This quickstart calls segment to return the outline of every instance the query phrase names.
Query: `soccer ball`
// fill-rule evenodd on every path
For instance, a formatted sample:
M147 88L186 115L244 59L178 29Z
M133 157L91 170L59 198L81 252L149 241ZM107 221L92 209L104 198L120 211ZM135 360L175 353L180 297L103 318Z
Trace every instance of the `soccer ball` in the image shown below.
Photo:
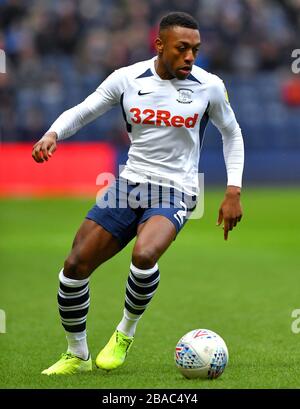
M227 347L223 339L213 331L205 329L195 329L184 335L178 342L175 349L175 362L177 367L183 376L190 379L194 378L211 379L217 378L223 373L228 362L229 356Z

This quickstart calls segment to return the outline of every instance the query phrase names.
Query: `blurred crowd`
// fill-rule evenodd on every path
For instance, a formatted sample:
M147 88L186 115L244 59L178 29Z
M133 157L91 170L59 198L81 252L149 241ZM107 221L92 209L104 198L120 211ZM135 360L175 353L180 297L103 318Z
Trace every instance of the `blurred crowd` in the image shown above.
M291 50L299 48L300 20L300 0L147 0L0 0L0 49L5 49L7 64L7 74L0 74L0 137L2 141L38 140L61 112L78 103L94 90L104 78L116 68L152 57L155 53L153 43L161 17L170 11L179 10L191 13L199 22L203 43L197 64L210 71L224 75L254 77L260 73L278 72L291 69ZM80 133L79 139L110 139L120 144L127 143L119 122L115 120L114 114L106 114L106 118Z

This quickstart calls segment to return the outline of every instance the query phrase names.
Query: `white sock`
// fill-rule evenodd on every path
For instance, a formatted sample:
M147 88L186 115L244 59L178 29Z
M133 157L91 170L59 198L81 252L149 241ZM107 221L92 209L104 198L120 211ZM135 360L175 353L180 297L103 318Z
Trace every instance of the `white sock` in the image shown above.
M136 315L131 313L124 308L123 313L123 317L117 327L117 330L121 332L127 336L132 337L134 336L138 322L141 317L141 315Z
M89 352L87 342L87 337L86 328L81 331L73 332L68 331L73 327L68 322L64 322L62 317L61 318L65 331L68 344L67 352L70 352L78 357L82 359L87 360L89 356ZM59 308L63 310L69 309L76 312L77 304L78 302L76 297L77 293L77 289L88 284L89 278L81 280L75 280L64 276L62 268L59 274L60 287L59 292L58 299L63 300L69 296L73 303L72 310L68 307L64 306L60 306L60 301L59 304ZM62 292L61 284L62 284L72 290L72 293L69 289L69 292L62 295L61 290ZM75 315L73 321L77 319L79 320L82 318L78 318ZM85 301L88 307L89 303L89 299ZM63 296L65 298L60 298ZM89 297L89 295L86 296Z
M70 352L80 358L86 361L89 357L89 352L87 342L87 337L86 330L85 330L81 332L70 333L72 332L66 332L66 336L68 344L68 348L67 352Z
M131 263L129 275L126 288L125 303L125 307L123 311L123 317L117 327L117 330L130 337L134 336L138 322L147 306L148 303L151 299L156 291L159 281L159 272L157 263L154 267L147 269L140 269L136 267ZM135 295L128 298L127 291ZM145 291L149 287L149 292ZM134 290L132 287L134 284ZM142 300L143 304L140 304Z

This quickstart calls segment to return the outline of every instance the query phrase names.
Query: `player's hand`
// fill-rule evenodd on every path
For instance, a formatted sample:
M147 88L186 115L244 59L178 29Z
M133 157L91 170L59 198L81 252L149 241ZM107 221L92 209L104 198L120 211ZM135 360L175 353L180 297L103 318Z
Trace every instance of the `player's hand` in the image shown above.
M217 226L220 226L223 221L224 226L223 227L224 233L224 240L228 240L228 233L235 227L242 217L242 207L240 201L240 188L233 186L228 186L226 192L225 197L220 207L218 217Z
M42 163L49 160L56 149L56 144L57 136L56 132L48 132L33 146L32 155L33 159L38 163Z

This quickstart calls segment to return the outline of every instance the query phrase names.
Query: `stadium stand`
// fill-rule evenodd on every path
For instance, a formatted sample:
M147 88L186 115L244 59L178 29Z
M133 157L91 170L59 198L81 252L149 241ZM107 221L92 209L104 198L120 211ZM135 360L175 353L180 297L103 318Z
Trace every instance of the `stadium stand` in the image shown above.
M292 50L298 48L297 40L300 33L300 2L296 0L277 1L273 0L185 0L184 4L177 0L128 0L112 2L108 0L54 0L42 1L0 0L0 48L5 50L7 57L7 74L0 74L0 137L2 142L34 142L41 136L60 113L84 99L114 69L154 55L153 42L161 16L171 10L188 11L199 19L203 43L197 64L219 75L225 80L231 101L244 134L246 147L249 152L263 154L268 162L269 152L300 153L300 101L297 75L292 73ZM118 149L123 161L128 142L120 109L115 109L86 127L72 138L72 142L85 141L111 141ZM211 127L204 147L212 154L220 149L220 138ZM295 165L293 160L287 166ZM299 175L299 167L294 174Z

